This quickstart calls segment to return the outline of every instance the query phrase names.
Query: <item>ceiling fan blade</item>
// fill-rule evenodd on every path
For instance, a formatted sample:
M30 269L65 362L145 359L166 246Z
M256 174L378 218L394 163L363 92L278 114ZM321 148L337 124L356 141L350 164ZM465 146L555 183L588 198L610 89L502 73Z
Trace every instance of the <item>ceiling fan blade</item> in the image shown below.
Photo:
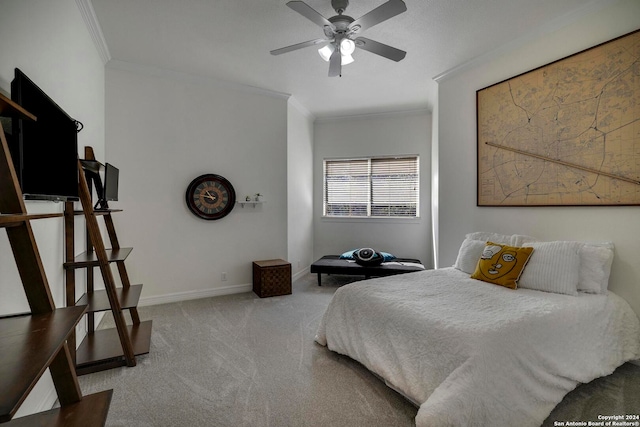
M289 1L286 5L292 9L318 25L322 27L328 26L335 30L335 26L330 21L308 5L302 1Z
M342 60L341 59L341 55L338 48L332 54L330 58L330 63L328 75L330 77L340 76L341 74L341 65Z
M315 39L285 47L276 49L269 52L273 55L278 55L296 50L307 47L315 45L325 44L330 42L330 40L324 39Z
M387 45L364 37L357 37L355 41L356 46L364 50L366 50L372 53L379 55L397 62L401 60L406 56L406 52L404 51Z
M354 33L361 32L369 28L408 10L403 0L390 0L354 21L347 27Z

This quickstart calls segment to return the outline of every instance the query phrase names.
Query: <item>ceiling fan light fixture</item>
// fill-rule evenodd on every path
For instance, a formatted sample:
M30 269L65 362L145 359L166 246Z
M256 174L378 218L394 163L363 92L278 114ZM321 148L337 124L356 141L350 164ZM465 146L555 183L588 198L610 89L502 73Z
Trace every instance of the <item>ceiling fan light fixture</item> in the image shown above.
M345 38L341 40L340 45L340 50L342 55L345 56L350 56L355 50L355 43L352 39Z
M352 63L353 61L354 63L354 59L352 55L348 55L342 54L341 57L341 65L347 65Z
M332 54L335 50L335 48L332 44L328 44L323 47L319 49L318 50L319 55L321 56L324 61L329 62L330 58Z

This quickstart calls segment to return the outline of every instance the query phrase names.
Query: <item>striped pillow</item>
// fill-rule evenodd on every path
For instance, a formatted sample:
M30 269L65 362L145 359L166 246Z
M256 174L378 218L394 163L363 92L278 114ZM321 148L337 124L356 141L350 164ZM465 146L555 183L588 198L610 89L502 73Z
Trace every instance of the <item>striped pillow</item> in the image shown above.
M577 295L577 291L579 279L580 263L579 251L582 245L578 242L568 241L554 241L552 242L535 242L527 244L535 249L529 261L518 282L519 287L548 292L572 295Z

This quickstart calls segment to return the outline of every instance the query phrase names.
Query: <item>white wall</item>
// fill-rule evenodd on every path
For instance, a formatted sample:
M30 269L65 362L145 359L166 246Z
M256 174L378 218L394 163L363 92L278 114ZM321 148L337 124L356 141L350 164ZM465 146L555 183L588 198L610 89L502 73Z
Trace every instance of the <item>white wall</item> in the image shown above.
M361 247L371 247L381 251L389 252L399 257L418 258L426 265L432 266L431 209L430 203L431 143L431 114L425 111L395 113L316 120L314 135L314 250L315 258L331 254L339 254L350 249ZM420 155L420 219L347 219L322 217L322 197L323 161L326 158L367 156L400 155Z
M476 207L476 114L475 94L477 90L640 28L640 3L636 0L625 0L616 2L607 2L606 6L579 18L559 30L543 35L500 56L476 64L439 82L439 132L438 136L439 162L439 267L452 266L465 234L472 231L491 231L532 235L545 240L612 240L616 246L616 253L611 279L611 289L629 302L640 315L640 264L637 259L640 252L640 207L560 207L502 208Z
M313 163L313 116L291 97L288 104L287 129L287 146L288 216L287 222L288 232L288 259L292 265L292 271L294 278L307 272L309 266L313 261L313 175L312 171Z
M122 246L132 246L134 250L128 260L129 275L134 282L144 284L142 302L153 303L249 290L252 279L251 261L287 257L287 97L239 86L204 80L189 76L109 61L106 72L106 133L107 147L106 160L120 168L119 201L109 205L125 210L114 218ZM253 207L236 206L228 216L216 221L207 221L194 216L185 205L185 191L191 180L204 173L223 175L234 186L238 200L258 192L265 195L266 203ZM228 280L222 281L222 273L226 273Z
M6 94L10 94L10 85L16 66L23 71L70 115L83 123L86 127L78 136L79 151L82 152L84 145L93 145L98 153L104 153L104 67L74 0L2 0L0 12L0 90ZM64 306L64 278L62 264L64 260L64 234L63 219L58 218L31 222L56 306ZM24 312L29 310L5 233L0 233L0 314ZM47 373L17 414L21 415L49 408L57 396ZM26 202L28 212L62 212L63 205L50 202ZM82 229L78 227L78 243L83 238Z

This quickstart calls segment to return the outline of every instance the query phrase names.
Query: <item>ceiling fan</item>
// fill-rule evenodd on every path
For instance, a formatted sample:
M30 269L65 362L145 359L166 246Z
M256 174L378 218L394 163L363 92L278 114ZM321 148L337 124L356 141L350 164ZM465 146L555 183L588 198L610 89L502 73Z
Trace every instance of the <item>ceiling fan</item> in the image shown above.
M341 76L341 67L354 61L352 55L356 47L398 62L405 57L406 52L364 37L358 37L358 34L369 28L406 11L407 8L403 0L390 0L357 19L343 14L349 4L349 0L331 0L331 4L337 14L327 19L308 5L302 1L288 1L287 6L323 28L325 37L312 40L270 51L271 55L278 55L310 46L323 46L319 51L321 57L330 63L328 73L329 77Z

